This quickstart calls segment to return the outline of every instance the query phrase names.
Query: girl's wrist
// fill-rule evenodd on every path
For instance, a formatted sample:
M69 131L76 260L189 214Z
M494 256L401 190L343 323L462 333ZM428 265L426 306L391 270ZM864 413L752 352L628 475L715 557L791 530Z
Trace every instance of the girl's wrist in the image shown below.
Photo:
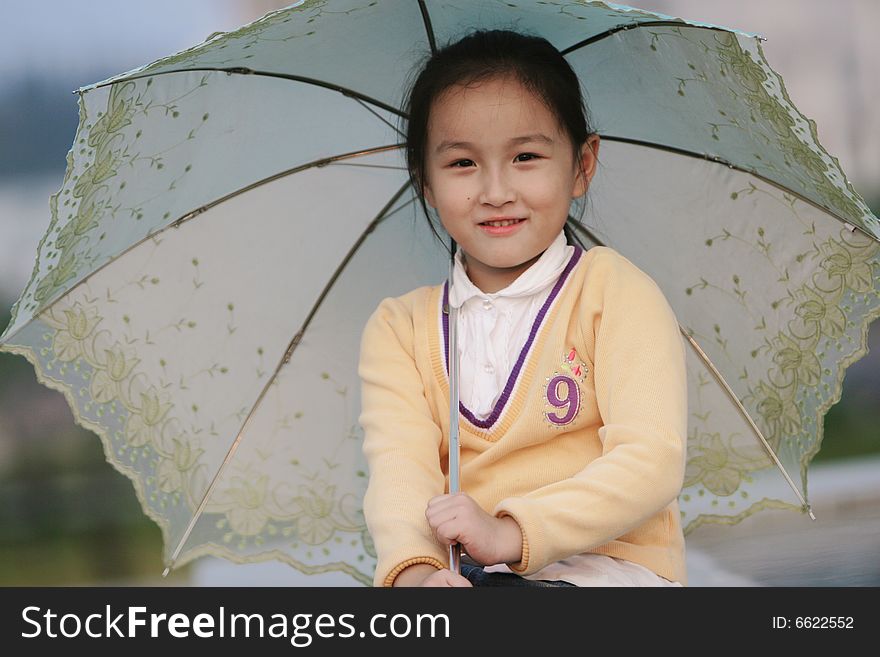
M522 557L522 543L523 541L521 528L514 518L510 516L503 516L498 518L499 522L500 548L499 563L515 563L521 561Z

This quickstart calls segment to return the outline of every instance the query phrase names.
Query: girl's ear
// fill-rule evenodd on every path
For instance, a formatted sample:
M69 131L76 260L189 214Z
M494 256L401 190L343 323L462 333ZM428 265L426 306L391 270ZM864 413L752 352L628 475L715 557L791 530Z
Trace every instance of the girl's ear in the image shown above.
M594 133L588 136L581 150L581 159L578 163L577 177L575 183L572 196L574 198L581 196L588 190L590 183L595 172L600 142L600 138L598 134ZM585 176L581 176L581 168Z

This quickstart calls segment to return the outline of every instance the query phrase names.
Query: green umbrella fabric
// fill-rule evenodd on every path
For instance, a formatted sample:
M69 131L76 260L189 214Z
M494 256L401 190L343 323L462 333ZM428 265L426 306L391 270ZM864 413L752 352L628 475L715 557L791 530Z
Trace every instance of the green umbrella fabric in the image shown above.
M51 222L38 250L34 272L13 309L0 349L27 357L42 383L64 393L78 423L100 436L109 462L131 479L144 510L162 528L169 567L209 553L239 562L279 559L308 574L339 571L368 586L376 559L360 506L368 475L361 451L357 357L362 326L382 298L444 281L449 257L434 240L409 185L398 125L403 88L418 57L476 27L521 29L544 36L562 51L580 77L603 146L581 237L585 246L605 243L632 260L660 284L688 339L689 414L688 467L680 504L686 534L705 523L735 523L765 507L804 509L809 461L821 447L823 414L839 399L846 367L866 353L866 328L880 313L880 224L817 138L815 124L800 113L764 57L757 35L601 2L386 2L305 0L167 58L78 90L80 119L62 187L50 200Z

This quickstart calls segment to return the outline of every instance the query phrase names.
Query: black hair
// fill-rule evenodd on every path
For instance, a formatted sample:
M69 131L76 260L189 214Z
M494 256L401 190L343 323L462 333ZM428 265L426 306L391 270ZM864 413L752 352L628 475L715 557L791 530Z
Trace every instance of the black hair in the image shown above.
M591 124L589 111L582 94L579 79L563 55L547 39L517 31L498 29L477 29L440 49L416 66L417 75L405 93L403 104L407 126L399 131L405 135L407 165L411 184L416 191L432 231L442 243L446 243L435 228L424 197L425 170L429 115L432 105L445 92L455 86L469 86L496 79L513 78L543 102L571 142L575 162L580 161L580 151L587 138L595 132ZM575 243L569 224L578 221L569 214L565 228L568 243ZM584 210L583 205L579 213L582 219ZM579 175L585 176L582 168Z

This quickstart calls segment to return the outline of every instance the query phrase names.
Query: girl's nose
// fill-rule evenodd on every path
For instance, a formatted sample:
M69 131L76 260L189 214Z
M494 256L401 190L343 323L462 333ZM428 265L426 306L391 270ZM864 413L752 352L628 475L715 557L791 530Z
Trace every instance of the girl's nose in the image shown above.
M480 202L496 206L500 206L510 201L516 201L516 191L503 171L495 170L497 171L487 173L483 180Z

